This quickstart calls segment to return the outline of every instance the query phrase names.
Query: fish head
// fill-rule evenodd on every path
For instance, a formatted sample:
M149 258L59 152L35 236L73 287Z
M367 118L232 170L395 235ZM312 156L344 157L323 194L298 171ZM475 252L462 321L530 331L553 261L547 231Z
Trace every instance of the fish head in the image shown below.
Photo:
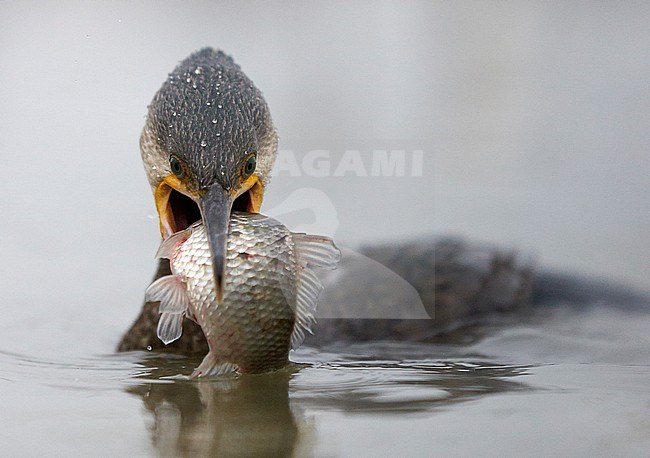
M202 219L208 233L216 284L217 298L222 299L229 217L233 210L255 213L259 212L277 152L277 136L268 107L260 92L246 76L232 58L220 51L206 48L183 60L165 82L152 101L140 142L142 156L148 178L153 190L160 222L160 229L164 239Z

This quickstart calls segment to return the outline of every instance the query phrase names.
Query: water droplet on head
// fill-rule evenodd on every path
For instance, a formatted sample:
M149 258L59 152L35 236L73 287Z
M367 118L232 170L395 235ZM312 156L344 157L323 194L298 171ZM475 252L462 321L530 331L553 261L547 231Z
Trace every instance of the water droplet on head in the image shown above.
M197 67L194 71L195 74L201 74L202 72L202 67Z
M191 78L187 77L189 78L186 78L186 82L189 83L191 82Z
M219 104L216 106L220 109L224 107L220 104Z
M200 147L205 147L207 146L207 142L204 140L202 140L200 144L202 146Z
M219 137L221 136L221 133L217 133L216 136Z
M212 123L215 124L217 124L218 120L216 119L212 119Z
M147 351L152 351L153 347L152 349L152 345L151 347L150 345L146 347Z
M206 102L207 107L208 106L211 106L211 102Z

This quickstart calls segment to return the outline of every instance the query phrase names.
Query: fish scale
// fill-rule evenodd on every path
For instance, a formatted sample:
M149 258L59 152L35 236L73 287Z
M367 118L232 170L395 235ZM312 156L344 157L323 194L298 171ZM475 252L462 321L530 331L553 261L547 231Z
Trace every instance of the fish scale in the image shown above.
M193 376L215 375L236 370L241 372L256 373L276 370L287 364L289 351L301 344L305 332L311 332L317 299L322 287L315 274L313 267L335 268L341 254L328 237L292 233L280 223L266 216L234 212L230 221L226 259L226 272L223 302L217 303L208 237L204 224L199 223L170 237L161 246L158 256L169 258L173 275L156 280L147 291L148 300L161 301L158 335L166 344L181 336L183 315L192 318L201 326L208 342L210 351Z

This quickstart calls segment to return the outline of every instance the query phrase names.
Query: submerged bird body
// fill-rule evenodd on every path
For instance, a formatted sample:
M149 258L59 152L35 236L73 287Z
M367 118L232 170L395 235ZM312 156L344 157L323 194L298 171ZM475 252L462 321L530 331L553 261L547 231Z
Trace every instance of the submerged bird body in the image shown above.
M313 267L334 268L339 258L339 251L328 237L292 233L280 223L263 215L234 212L230 221L226 259L226 274L223 301L217 301L208 237L204 224L198 223L166 239L159 250L159 256L170 260L172 274L156 280L147 291L147 300L160 301L160 319L157 333L162 342L169 343L181 337L184 315L200 324L208 343L209 352L193 376L215 375L235 371L257 373L276 370L287 364L289 351L299 346L313 325L316 303L322 287L314 272Z

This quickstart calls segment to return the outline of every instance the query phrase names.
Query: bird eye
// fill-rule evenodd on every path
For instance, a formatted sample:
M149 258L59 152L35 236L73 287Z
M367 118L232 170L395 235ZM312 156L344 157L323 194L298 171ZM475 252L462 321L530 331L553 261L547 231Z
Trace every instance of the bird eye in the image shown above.
M183 168L178 158L177 158L173 156L170 159L170 166L172 173L174 173L177 177L181 177L183 174Z
M245 162L242 169L242 174L244 179L248 178L255 172L256 168L256 156L251 154Z

